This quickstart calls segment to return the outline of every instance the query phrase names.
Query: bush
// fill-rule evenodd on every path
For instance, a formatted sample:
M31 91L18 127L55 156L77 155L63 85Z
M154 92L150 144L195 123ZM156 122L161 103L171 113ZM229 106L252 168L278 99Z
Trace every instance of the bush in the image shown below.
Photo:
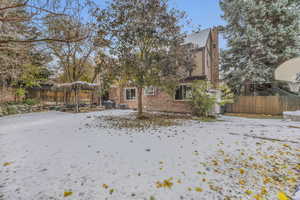
M7 105L7 112L9 115L18 114L18 111L17 106L13 105L9 105L8 107Z
M226 84L222 84L219 88L220 92L221 90L222 97L221 95L221 100L220 105L223 106L227 104L231 104L234 103L234 94L231 90Z
M207 117L215 104L216 104L216 98L208 92L211 87L211 85L209 82L200 80L202 81L196 81L192 84L192 88L190 97L190 101L189 101L192 107L192 110L193 114L200 117L201 116Z
M26 101L25 99L23 103L28 105L32 105L30 106L34 105L39 104L39 101L35 99L26 99Z
M26 90L23 88L18 88L15 93L16 97L20 98L19 99L24 97L26 93Z

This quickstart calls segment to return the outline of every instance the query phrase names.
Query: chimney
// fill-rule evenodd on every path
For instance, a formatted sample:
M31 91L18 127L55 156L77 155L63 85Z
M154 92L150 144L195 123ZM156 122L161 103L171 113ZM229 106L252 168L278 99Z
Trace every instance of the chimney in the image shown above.
M220 60L219 55L220 57L219 48L219 27L214 27L211 29L212 41L212 67L211 74L213 86L216 87L214 88L218 87L219 83L219 62Z

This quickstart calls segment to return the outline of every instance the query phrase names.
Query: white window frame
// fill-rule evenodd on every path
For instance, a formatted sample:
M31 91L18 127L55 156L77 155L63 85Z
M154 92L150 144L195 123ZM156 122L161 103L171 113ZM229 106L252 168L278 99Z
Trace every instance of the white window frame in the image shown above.
M136 100L137 92L136 88L135 87L131 87L129 88L124 88L124 97L125 101L135 101ZM131 90L134 89L135 91L135 97L131 99L127 99L127 92L125 91L130 90Z
M147 96L155 96L156 90L156 88L152 86L148 86L150 87L145 87L144 90L144 95ZM146 91L150 89L150 90L152 92Z
M183 99L176 99L176 92L177 88L175 89L174 100L177 101L189 101L188 97L186 97ZM191 84L181 84L176 87L186 86L191 88Z

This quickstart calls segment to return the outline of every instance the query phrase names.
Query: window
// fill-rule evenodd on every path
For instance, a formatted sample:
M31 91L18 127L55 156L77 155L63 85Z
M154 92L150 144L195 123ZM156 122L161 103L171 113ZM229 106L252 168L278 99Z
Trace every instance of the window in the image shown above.
M134 88L126 88L125 91L125 99L128 100L135 100L136 98L136 89Z
M151 86L149 87L144 88L144 95L147 96L154 96L155 94L155 88Z
M177 87L175 94L175 100L187 100L191 95L191 87L187 85L181 85Z

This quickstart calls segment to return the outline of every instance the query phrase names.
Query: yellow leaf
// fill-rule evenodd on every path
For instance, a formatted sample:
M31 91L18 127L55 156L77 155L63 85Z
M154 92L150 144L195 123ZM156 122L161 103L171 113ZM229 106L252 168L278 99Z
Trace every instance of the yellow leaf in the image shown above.
M267 177L265 177L263 181L265 185L266 184L269 183L271 180L271 178Z
M263 186L261 190L261 194L264 195L266 195L268 193L266 189L267 188Z
M287 182L288 181L290 183L296 183L297 181L293 176L292 178L288 178Z
M102 187L106 189L108 189L109 186L107 184L103 184Z
M159 188L163 187L168 188L170 189L173 185L172 181L171 183L172 178L171 178L167 180L164 180L162 183L158 181L156 183L156 187Z
M173 185L173 183L169 180L171 179L167 180L164 180L163 185L165 187L166 187L170 189Z
M252 197L256 200L262 200L262 198L260 194L257 194Z
M204 190L202 188L198 187L196 187L195 190L197 192L202 192Z
M248 195L251 195L252 193L252 191L248 190L247 190L244 192Z
M240 169L240 174L244 174L245 172L245 170L244 169Z
M12 164L12 162L6 162L2 165L5 167L8 166Z
M65 191L64 193L64 197L67 197L72 195L74 193L71 191Z
M288 197L284 194L286 193L280 192L277 194L278 200L289 200Z
M241 179L239 182L239 184L244 185L245 185L246 181L245 183L245 180Z
M287 144L283 144L284 147L289 148L291 147Z
M114 191L114 189L110 189L109 192L111 196Z
M219 163L215 160L211 161L213 162L213 165L217 166L218 164Z

